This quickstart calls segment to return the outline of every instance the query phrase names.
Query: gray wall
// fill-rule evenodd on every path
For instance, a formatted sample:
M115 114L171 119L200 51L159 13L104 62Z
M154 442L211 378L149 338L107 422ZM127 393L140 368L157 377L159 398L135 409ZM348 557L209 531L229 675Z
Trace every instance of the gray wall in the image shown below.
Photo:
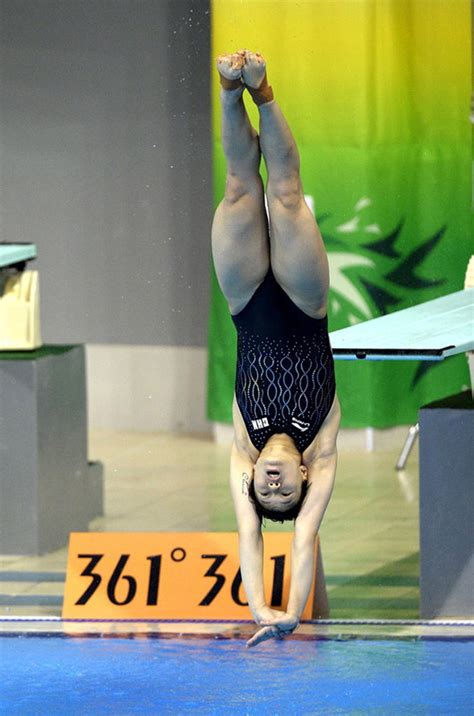
M183 0L0 0L1 24L0 161L1 241L31 241L38 245L39 260L30 265L40 270L43 342L70 342L194 346L206 345L212 199L210 87L210 22L209 1Z

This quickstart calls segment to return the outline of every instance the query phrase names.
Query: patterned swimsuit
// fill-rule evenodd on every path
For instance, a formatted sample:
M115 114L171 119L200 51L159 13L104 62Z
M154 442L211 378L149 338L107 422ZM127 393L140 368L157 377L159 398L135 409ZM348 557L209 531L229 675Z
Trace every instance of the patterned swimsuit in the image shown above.
M270 270L244 309L232 318L238 334L236 380L235 385L236 399L250 438L256 449L261 450L274 433L285 433L293 438L298 449L301 453L311 444L330 410L335 394L335 380L333 360L327 327L327 317L320 319L311 318L297 307L278 283Z

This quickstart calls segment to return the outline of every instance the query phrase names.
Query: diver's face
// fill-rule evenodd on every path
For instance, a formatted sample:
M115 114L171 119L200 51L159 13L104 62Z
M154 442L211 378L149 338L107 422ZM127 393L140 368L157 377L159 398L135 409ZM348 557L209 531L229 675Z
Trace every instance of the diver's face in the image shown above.
M257 499L262 506L272 510L284 512L297 504L301 495L302 483L306 476L306 469L301 466L299 458L293 454L289 455L280 450L271 452L263 451L255 465L254 472L254 488Z

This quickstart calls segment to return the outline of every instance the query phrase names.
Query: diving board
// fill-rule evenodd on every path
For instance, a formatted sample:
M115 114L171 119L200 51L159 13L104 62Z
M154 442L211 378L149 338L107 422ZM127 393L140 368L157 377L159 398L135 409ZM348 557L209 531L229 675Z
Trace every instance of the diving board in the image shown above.
M0 268L11 266L37 258L37 250L35 245L31 243L6 243L0 242Z
M334 358L340 360L421 360L440 361L450 356L474 350L474 288L469 288L402 310L330 333L330 339Z

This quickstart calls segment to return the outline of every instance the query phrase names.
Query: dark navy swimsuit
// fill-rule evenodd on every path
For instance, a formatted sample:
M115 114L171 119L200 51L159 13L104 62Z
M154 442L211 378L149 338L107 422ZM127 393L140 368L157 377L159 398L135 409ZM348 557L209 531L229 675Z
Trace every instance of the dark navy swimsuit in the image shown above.
M270 270L244 309L232 318L238 332L237 363L235 388L236 398L251 441L257 450L262 450L269 438L276 433L285 433L293 438L301 454L315 438L332 405L335 394L335 382L334 367L327 327L327 317L320 319L311 318L296 306L278 283Z

